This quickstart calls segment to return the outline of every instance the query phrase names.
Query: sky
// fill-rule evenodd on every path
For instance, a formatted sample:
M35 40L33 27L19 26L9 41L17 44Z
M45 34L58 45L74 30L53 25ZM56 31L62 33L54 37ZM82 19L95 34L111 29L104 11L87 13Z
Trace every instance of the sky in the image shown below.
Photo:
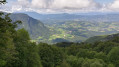
M30 12L45 13L75 13L90 12L119 12L119 0L7 0L8 3L4 5L0 5L0 11L11 12Z
M93 0L101 4L106 4L111 3L115 0Z

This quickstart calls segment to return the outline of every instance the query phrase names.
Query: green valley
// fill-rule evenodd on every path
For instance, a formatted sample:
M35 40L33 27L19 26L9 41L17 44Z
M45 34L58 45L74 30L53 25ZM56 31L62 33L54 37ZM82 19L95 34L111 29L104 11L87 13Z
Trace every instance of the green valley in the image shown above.
M45 22L45 24L49 29L52 33L52 35L47 39L46 40L52 43L52 40L54 40L58 38L61 38L67 40L71 42L80 42L84 41L89 38L93 36L101 35L105 35L109 34L118 33L119 31L119 26L118 28L119 23L117 22L89 22L77 20L63 21L59 20L61 21L58 21L48 20L49 24L48 23L46 24ZM38 37L39 43L41 38L42 39L40 36L40 40ZM55 22L53 23L51 25L51 22ZM45 39L44 37L43 40Z
M20 13L14 13L10 15L10 17L13 21L20 20L22 21L22 25L18 25L18 26L17 30L18 29L24 28L29 32L30 36L32 39L31 41L36 42L41 42L53 44L53 43L64 42L83 42L89 38L93 36L101 35L105 35L109 34L118 33L119 31L119 26L118 28L119 23L118 23L119 21L107 22L103 22L105 21L103 18L103 20L99 22L98 20L94 22L92 18L90 21L88 21L85 19L83 21L79 19L55 19L51 18L53 19L47 19L46 17L46 20L41 19L40 21L31 17L26 14ZM95 18L95 14L94 17L90 16L85 16L84 18L90 18L88 17ZM64 14L58 14L60 15L56 15L59 16ZM81 17L80 16L79 14L79 17L80 18L83 18ZM74 16L76 15L71 15ZM66 15L68 15L67 13ZM51 16L52 18L52 15Z

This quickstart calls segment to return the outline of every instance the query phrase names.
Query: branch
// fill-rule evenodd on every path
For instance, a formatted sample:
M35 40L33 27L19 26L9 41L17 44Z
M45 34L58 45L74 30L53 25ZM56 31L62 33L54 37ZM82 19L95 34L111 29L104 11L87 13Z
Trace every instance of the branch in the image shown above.
M6 0L0 0L0 4L4 4L7 3Z

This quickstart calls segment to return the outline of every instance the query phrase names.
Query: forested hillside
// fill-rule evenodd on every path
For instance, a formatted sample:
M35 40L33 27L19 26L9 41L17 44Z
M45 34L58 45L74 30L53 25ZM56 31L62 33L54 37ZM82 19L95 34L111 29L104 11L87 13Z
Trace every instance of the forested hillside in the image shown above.
M24 29L22 29L16 30L17 26L18 25L22 23L20 21L12 22L12 21L7 14L4 18L3 15L5 14L0 13L0 15L3 17L0 17L0 67L118 67L119 65L119 37L117 36L113 38L110 40L106 41L102 41L96 42L92 44L84 43L74 43L66 42L58 43L53 45L45 44L47 43L42 43L36 44L35 42L31 42L31 40L29 36L29 33Z
M36 39L37 37L41 36L45 38L49 37L50 33L49 29L45 26L44 25L42 22L27 15L28 14L17 13L13 13L10 15L10 19L11 18L13 22L17 20L23 21L22 22L22 24L17 26L19 27L16 29L21 29L22 28L26 29L29 33L32 39Z
M108 35L97 36L91 37L84 42L91 43L93 43L99 41L107 41L115 39L113 38L118 38L119 37L119 33L116 34Z

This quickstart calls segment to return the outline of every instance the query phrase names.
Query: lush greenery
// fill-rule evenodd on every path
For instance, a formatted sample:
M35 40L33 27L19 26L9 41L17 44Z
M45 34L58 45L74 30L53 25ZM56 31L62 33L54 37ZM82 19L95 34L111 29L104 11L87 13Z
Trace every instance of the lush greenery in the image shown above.
M68 14L64 14L52 15L54 16L50 15L39 15L41 19L40 20L40 21L31 17L26 14L20 13L15 13L14 15L14 13L10 15L10 18L14 21L18 20L22 21L22 23L20 26L19 24L17 29L19 29L23 28L27 30L28 31L33 42L43 42L51 44L51 43L64 42L80 42L84 41L89 38L93 36L101 35L105 35L109 34L118 33L119 31L119 25L118 27L119 23L118 24L119 20L117 19L118 15L114 14L108 15L106 17L105 13L102 17L102 15L77 15L71 14L73 15ZM61 16L62 17L57 17L57 16ZM72 17L72 16L76 16L77 17ZM114 19L109 19L109 18L113 18ZM45 17L44 18L44 19L41 18ZM103 17L105 18L102 18ZM51 19L48 19L49 18Z
M0 23L0 67L118 67L119 65L119 38L118 36L113 38L113 39L105 41L100 42L96 42L92 44L84 43L68 43L64 42L55 44L54 45L50 45L45 43L41 43L37 44L33 42L32 43L28 33L25 29L21 29L17 30L16 31L17 25L18 24L22 23L20 21L12 22L12 20L8 17L8 13L7 15L5 15L2 13L1 12Z
M2 13L0 13L2 17L0 17L0 67L41 67L41 63L40 58L37 52L38 52L37 47L35 44L36 43L31 43L30 40L28 32L23 29L18 30L16 31L17 24L19 24L22 22L18 21L11 23L13 21L8 17L8 13L7 15L5 15Z
M52 34L47 38L41 36L37 37L38 38L33 41L45 42L50 43L65 42L63 41L68 42L66 41L75 42L80 42L84 41L90 37L100 35L105 35L109 34L118 33L119 31L119 21L118 16L119 18L119 13L101 13L95 12L97 13L93 12L85 13L69 14L68 13L54 14L40 14L33 12L25 12L25 13L34 18L38 19L44 23L49 29Z
M119 33L115 34L107 35L97 36L91 37L84 42L89 43L93 43L99 41L104 41L113 40L114 38L118 38L119 34Z
M47 26L52 33L49 38L46 38L48 39L41 37L43 38L39 37L41 38L38 37L37 39L38 41L42 41L46 40L50 42L50 41L54 43L56 43L60 41L61 42L68 42L66 41L75 42L80 42L84 41L89 38L93 36L102 35L106 35L116 33L118 33L119 29L118 25L119 23L117 22L90 22L86 21L74 20L67 20L69 21L65 20L50 20L46 21L43 22L48 22L44 25L48 25ZM58 38L59 40L56 39Z
M17 20L23 21L22 22L22 23L20 26L19 23L17 29L19 29L23 28L29 32L30 36L32 39L36 39L36 38L41 36L47 39L49 37L50 33L49 29L45 26L44 25L42 22L27 15L28 14L18 13L12 13L10 16L10 17L13 21L13 22Z

